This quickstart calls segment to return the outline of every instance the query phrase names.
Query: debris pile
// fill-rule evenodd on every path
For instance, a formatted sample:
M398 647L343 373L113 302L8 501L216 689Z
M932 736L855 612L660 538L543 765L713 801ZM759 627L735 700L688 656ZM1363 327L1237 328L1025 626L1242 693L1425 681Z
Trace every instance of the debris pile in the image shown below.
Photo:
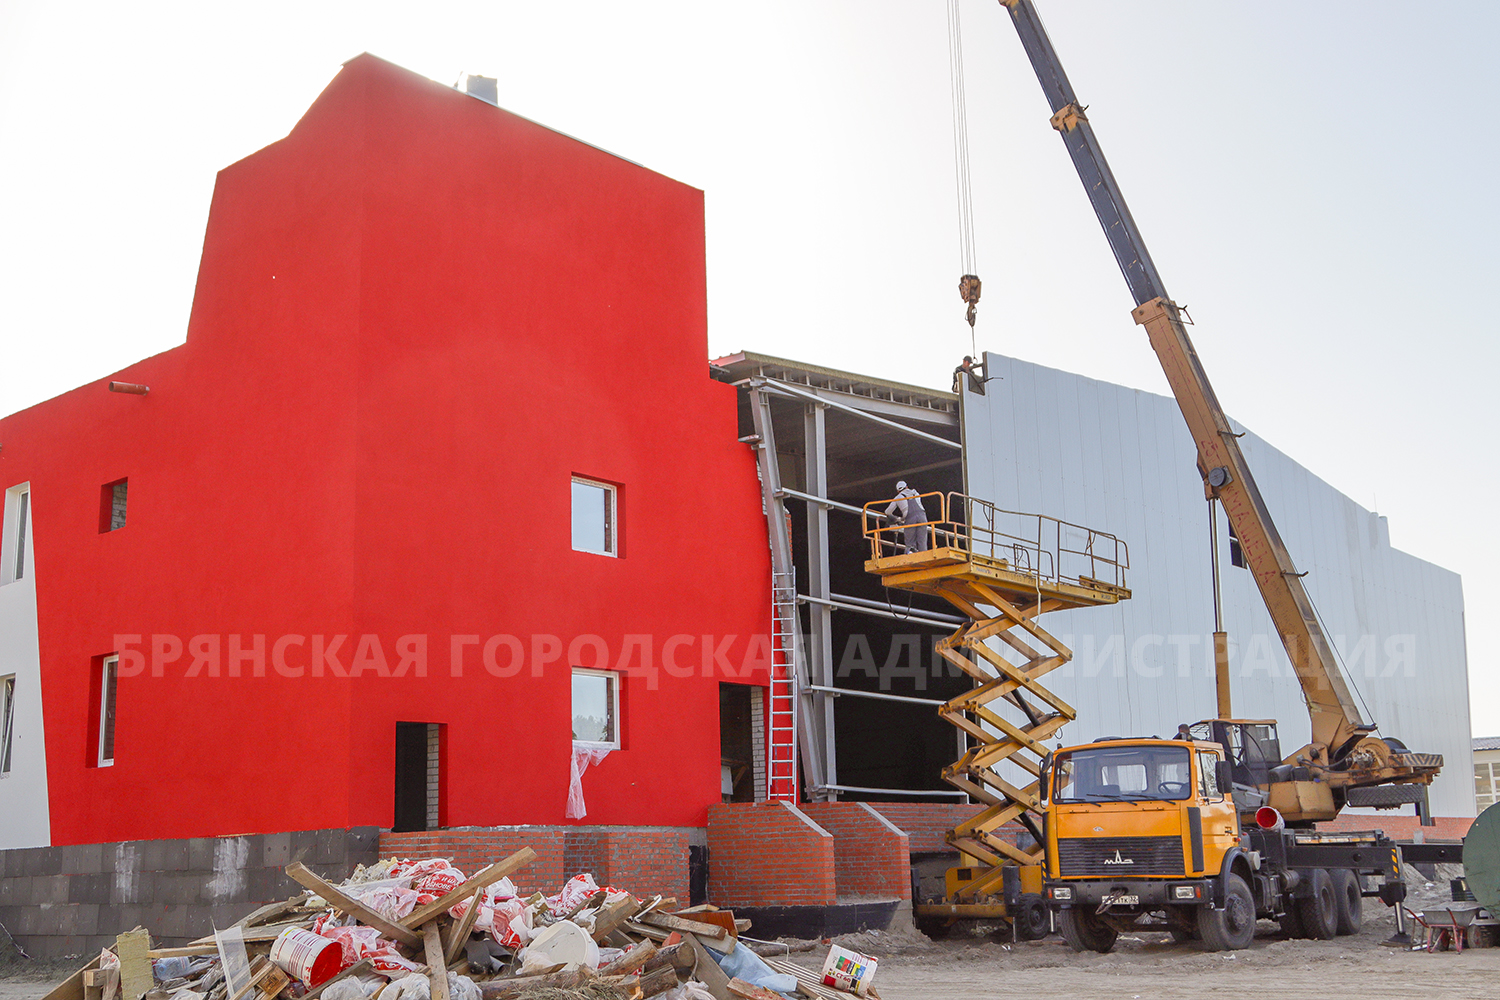
M554 895L521 896L509 877L536 858L528 847L467 878L446 859L383 860L335 886L296 862L285 873L307 891L253 911L229 928L184 947L152 949L148 929L120 935L115 945L48 995L47 1000L421 1000L645 1000L760 1000L878 996L865 977L844 976L857 993L824 984L822 974L784 960L764 959L738 940L751 923L707 904L678 910L673 898L642 898L611 886L598 886L590 873L575 875Z

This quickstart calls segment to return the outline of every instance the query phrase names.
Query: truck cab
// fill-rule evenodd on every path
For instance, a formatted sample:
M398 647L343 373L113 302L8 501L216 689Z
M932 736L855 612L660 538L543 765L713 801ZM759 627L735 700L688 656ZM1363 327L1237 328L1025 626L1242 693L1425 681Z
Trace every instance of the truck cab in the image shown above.
M1238 876L1248 889L1251 874L1244 856L1239 814L1232 795L1230 766L1220 743L1185 738L1105 739L1056 751L1044 771L1043 787L1048 797L1046 899L1061 911L1064 937L1076 946L1107 952L1122 924L1170 931L1184 939L1201 936L1201 913L1224 915L1229 876L1238 858L1244 869ZM1242 936L1246 922L1252 935L1256 908L1246 891L1232 916L1237 936ZM1142 926L1141 919L1159 913L1161 918ZM1224 947L1244 947L1227 941Z

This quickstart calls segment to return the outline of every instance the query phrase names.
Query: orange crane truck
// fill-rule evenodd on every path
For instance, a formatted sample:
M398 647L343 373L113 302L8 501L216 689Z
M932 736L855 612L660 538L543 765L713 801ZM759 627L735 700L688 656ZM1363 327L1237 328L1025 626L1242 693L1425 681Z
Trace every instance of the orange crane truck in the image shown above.
M1319 833L1313 824L1336 817L1353 789L1382 785L1429 785L1443 763L1440 755L1411 752L1397 740L1380 737L1358 709L1302 582L1186 331L1179 308L1168 295L1031 0L999 0L1007 9L1051 107L1051 125L1061 134L1136 303L1132 318L1145 328L1195 442L1207 500L1222 505L1304 692L1312 723L1310 743L1283 754L1274 721L1233 719L1230 708L1227 644L1219 603L1216 539L1214 561L1215 651L1219 717L1181 728L1176 738L1107 739L1055 751L1044 761L1039 785L1046 800L1046 873L1044 894L1068 943L1077 950L1109 951L1120 932L1134 928L1161 929L1214 950L1242 948L1253 938L1256 917L1278 919L1290 934L1322 938L1358 930L1362 897L1375 896L1393 907L1404 897L1401 846L1379 832ZM1363 876L1374 876L1379 885L1365 890Z

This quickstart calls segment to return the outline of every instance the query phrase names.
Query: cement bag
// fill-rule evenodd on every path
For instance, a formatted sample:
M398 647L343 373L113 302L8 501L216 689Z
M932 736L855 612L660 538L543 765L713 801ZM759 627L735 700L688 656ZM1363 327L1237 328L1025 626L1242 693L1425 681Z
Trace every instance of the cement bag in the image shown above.
M466 880L461 870L448 866L413 878L412 889L422 893L431 893L435 899L455 889Z
M509 899L498 904L493 908L490 935L496 943L513 950L518 950L530 940L532 928L531 910L522 899Z
M392 922L398 922L414 910L422 893L413 889L394 886L387 886L374 889L359 895L358 900Z
M581 966L593 971L598 969L600 955L598 946L584 930L570 921L562 920L538 932L521 953L520 976L531 975L560 964Z
M581 873L569 879L558 894L547 898L548 908L554 916L564 917L573 912L600 889L591 873Z

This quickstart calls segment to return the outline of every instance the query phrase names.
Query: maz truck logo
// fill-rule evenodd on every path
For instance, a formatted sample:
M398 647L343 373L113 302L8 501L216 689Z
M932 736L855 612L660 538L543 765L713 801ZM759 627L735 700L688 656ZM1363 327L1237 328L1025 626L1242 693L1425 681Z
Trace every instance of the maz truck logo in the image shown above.
M1104 865L1133 865L1135 860L1131 859L1123 858L1119 850L1117 849L1113 858L1106 858L1103 862Z

